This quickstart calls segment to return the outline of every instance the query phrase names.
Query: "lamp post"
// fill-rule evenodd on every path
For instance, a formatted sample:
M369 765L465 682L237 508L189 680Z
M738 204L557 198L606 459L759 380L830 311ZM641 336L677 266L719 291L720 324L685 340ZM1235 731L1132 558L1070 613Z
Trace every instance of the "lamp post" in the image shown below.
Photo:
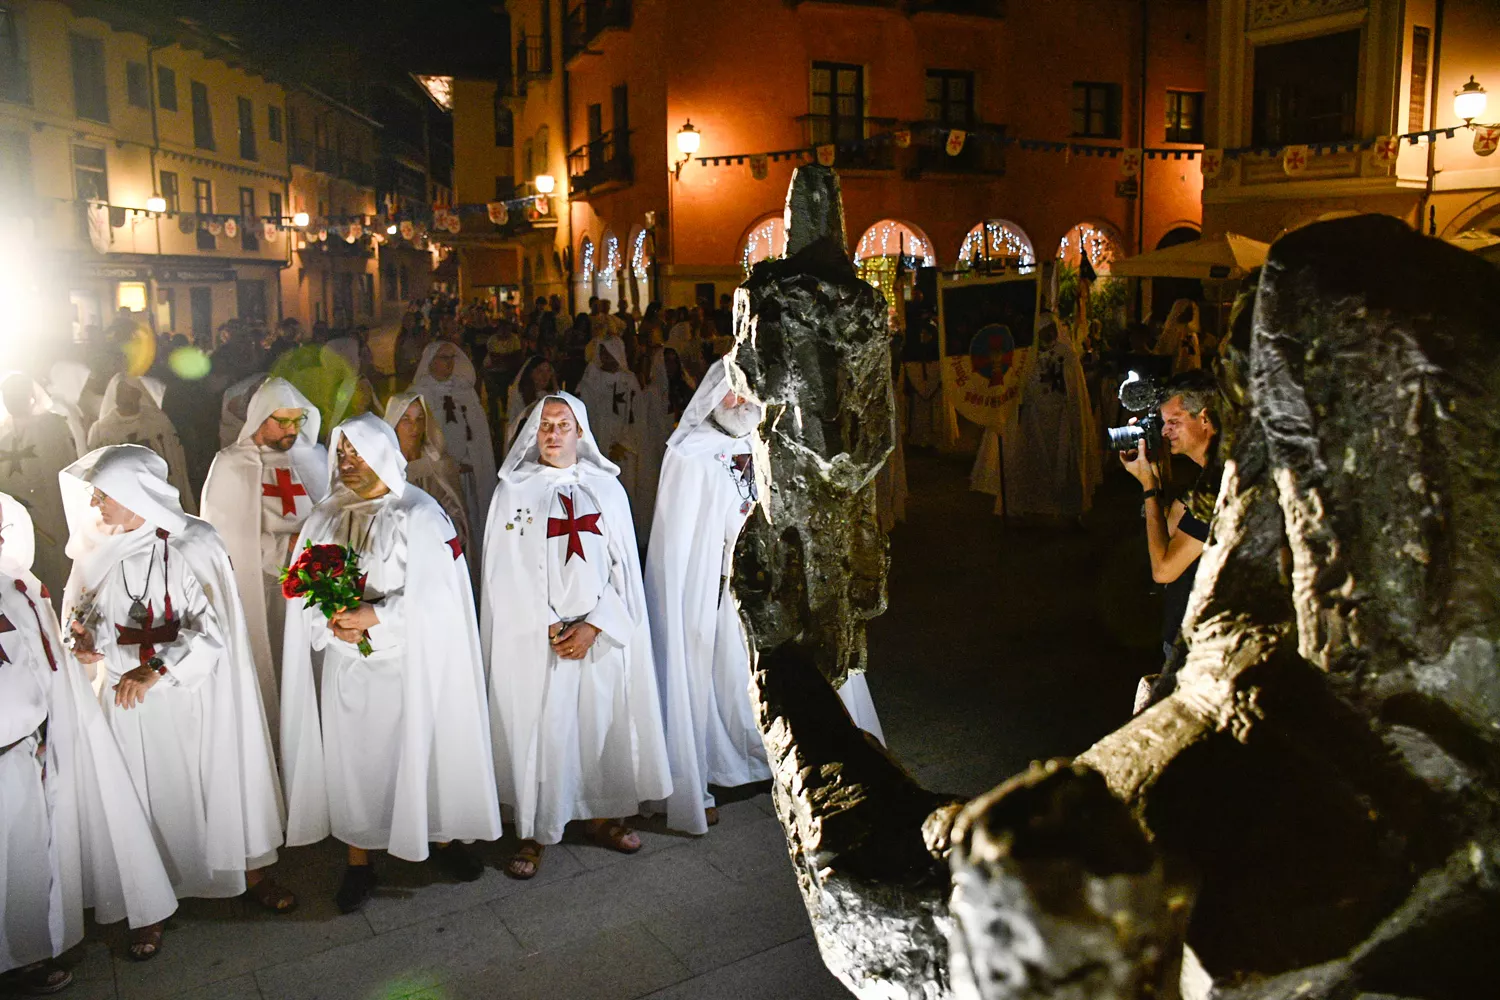
M674 179L680 179L681 171L686 164L693 159L700 146L701 138L701 132L693 126L689 118L676 135L676 145L681 158L674 163L673 170Z
M543 195L551 195L555 189L555 179L553 175L543 173L535 176L533 183L536 193Z
M1463 120L1466 126L1473 127L1473 121L1484 114L1487 104L1487 95L1484 87L1478 83L1472 73L1470 80L1454 93L1454 115Z

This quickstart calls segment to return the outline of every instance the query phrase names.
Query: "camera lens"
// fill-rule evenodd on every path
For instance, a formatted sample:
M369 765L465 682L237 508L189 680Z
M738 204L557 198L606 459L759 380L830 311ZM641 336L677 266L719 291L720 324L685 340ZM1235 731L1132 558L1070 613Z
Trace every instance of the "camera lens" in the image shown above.
M1135 425L1128 425L1120 427L1107 428L1108 441L1107 446L1111 451L1126 451L1135 449L1146 434L1144 429Z

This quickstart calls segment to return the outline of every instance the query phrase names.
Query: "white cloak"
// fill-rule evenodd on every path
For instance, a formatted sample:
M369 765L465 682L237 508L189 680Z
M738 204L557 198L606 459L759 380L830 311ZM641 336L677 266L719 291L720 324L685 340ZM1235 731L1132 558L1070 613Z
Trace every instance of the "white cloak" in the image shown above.
M943 448L949 445L944 397L941 379L941 360L926 361L905 361L902 366L905 381L910 388L909 424L907 431L912 446L920 448Z
M610 458L620 469L618 479L635 506L639 492L640 453L642 449L643 413L638 415L640 386L636 377L628 368L623 341L610 335L597 341L599 348L611 352L620 367L616 372L605 372L599 365L597 357L588 364L577 388L577 396L587 408L601 453L609 458L617 446L624 451L618 460ZM648 526L637 519L637 530Z
M166 461L169 481L178 491L183 509L189 513L196 511L197 499L191 490L184 451L173 423L161 408L162 388L156 380L117 374L108 382L98 419L89 429L88 446L91 450L111 445L138 444L150 448ZM140 391L139 409L135 415L127 416L120 413L115 399L121 382L131 384Z
M57 475L61 470L77 459L76 440L65 418L51 411L52 400L46 392L33 381L33 408L30 414L9 415L0 401L0 479L6 491L26 506L38 538L34 571L53 595L60 595L68 573L68 563L64 551L67 539L67 522L63 513ZM1 381L15 373L0 374Z
M78 456L87 451L87 434L93 419L82 409L82 398L91 375L87 366L77 361L58 361L52 367L47 378L47 389L50 396L52 412L64 416L74 437Z
M272 742L279 739L279 675L286 602L280 591L279 571L288 564L291 546L314 505L327 495L327 454L318 442L320 415L315 406L285 379L261 376L264 380L251 396L235 443L217 453L204 484L201 516L218 531L233 564ZM283 452L258 447L252 439L263 422L277 409L302 409L307 417L291 450Z
M247 421L247 410L250 399L258 388L268 377L267 373L259 372L243 379L227 388L224 392L221 403L219 437L221 449L228 448L239 440L241 432Z
M615 465L603 456L589 428L587 409L578 398L560 392L552 397L570 405L582 430L577 464L565 470L540 464L536 437L543 406L535 404L502 468L488 520L481 631L490 671L490 708L500 802L512 812L519 838L557 844L568 821L634 815L646 803L667 798L672 789L652 656L650 632L630 508ZM553 652L547 634L552 623L586 620L601 631L583 660L563 660Z
M456 543L456 529L435 500L405 480L406 465L393 430L374 414L362 414L336 427L330 438L329 495L308 518L297 545L339 543L360 551L366 599L375 606L381 622L368 631L374 651L368 658L332 633L322 612L290 602L283 655L282 744L288 806L288 845L312 844L330 835L362 849L382 849L409 862L427 859L430 842L493 840L500 836L483 671L468 571ZM337 446L345 436L391 491L367 502L337 482ZM322 650L321 671L315 671L313 653Z
M1004 462L1003 494L997 490L996 513L1014 516L1036 515L1056 517L1078 516L1091 508L1093 491L1100 479L1100 466L1091 409L1080 361L1069 340L1060 332L1050 349L1036 346L1015 418L999 431L1000 459Z
M16 745L0 756L0 931L0 973L58 955L83 939L85 908L93 908L100 924L127 918L133 928L155 923L175 912L177 901L119 750L79 666L66 657L53 611L38 580L28 570L33 542L25 509L8 495L0 494L0 515L6 527L0 556L0 747ZM38 756L38 729L47 720L45 752Z
M751 437L733 438L710 420L711 413L731 387L724 359L711 366L670 440L662 467L658 505L647 557L645 584L658 684L662 700L673 789L666 808L668 827L696 834L707 833L704 810L715 804L707 785L730 787L770 778L766 753L751 704L749 650L731 585L734 544L757 501Z
M94 666L99 701L153 827L177 897L228 897L245 892L244 872L271 863L282 840L282 802L250 642L228 554L209 523L183 513L161 457L140 445L121 445L94 450L60 475L71 532L68 551L75 561L63 603L65 621L93 607L95 646L106 658ZM140 594L154 627L177 622L177 637L158 640L153 649L169 671L147 694L144 703L128 710L115 707L113 687L124 673L142 664L149 653L143 642L127 640L132 594ZM89 502L95 486L145 520L145 525L127 533L106 529Z
M461 349L455 358L453 374L446 380L437 380L430 373L431 360L446 341L434 341L424 351L409 390L421 394L429 406L441 419L444 443L448 454L459 464L466 508L469 514L471 540L482 543L484 524L483 518L495 487L496 461L487 415L477 391L473 366L467 352ZM483 558L477 546L471 554L476 561Z
M406 479L438 502L457 529L463 552L473 552L471 522L464 499L461 476L457 463L447 454L441 421L435 417L431 406L421 393L408 391L394 395L385 407L384 420L393 430L413 402L420 401L426 417L426 428L419 458L407 460ZM468 561L472 580L480 565L476 559Z

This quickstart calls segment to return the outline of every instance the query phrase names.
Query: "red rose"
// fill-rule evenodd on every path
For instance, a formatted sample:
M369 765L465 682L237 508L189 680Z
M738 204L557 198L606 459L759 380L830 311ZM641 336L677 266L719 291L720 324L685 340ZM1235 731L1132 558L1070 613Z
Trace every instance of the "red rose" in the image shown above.
M346 562L345 551L343 546L331 544L313 546L312 552L316 553L317 563L321 572L326 575L337 575L342 573Z
M298 577L294 571L288 571L282 581L281 587L283 596L288 599L304 596L305 592Z

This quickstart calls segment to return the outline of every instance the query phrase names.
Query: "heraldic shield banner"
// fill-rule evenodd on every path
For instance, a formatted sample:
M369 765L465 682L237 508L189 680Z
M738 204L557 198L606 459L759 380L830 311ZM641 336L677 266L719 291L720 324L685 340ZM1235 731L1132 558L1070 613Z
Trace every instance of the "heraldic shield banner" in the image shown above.
M1033 351L1039 289L1036 275L1010 275L980 278L939 279L939 327L943 390L948 402L958 414L982 427L999 428L1014 417Z

